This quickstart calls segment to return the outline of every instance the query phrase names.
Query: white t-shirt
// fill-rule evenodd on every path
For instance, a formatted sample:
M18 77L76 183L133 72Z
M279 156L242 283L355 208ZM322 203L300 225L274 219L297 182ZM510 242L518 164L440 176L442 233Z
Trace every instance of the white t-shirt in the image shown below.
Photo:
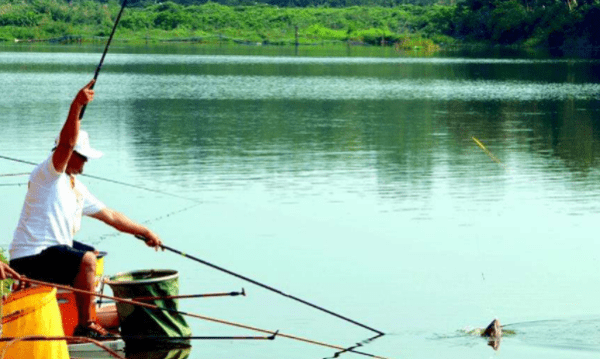
M58 245L67 245L72 246L74 234L80 229L82 215L92 215L107 207L92 195L82 183L73 177L74 187L72 185L72 177L64 173L59 173L55 170L51 156L36 167L30 175L27 193L18 224L9 249L11 259L15 259L38 254L48 247Z

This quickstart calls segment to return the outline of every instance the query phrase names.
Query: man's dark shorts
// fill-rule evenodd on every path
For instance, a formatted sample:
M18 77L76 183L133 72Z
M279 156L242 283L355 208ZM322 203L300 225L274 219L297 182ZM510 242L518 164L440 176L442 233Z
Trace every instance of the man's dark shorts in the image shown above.
M79 271L83 257L87 251L94 250L93 247L78 243L74 243L74 247L63 245L53 246L46 249L39 254L34 256L23 257L10 261L10 266L20 274L30 278L58 284L73 285L76 276Z

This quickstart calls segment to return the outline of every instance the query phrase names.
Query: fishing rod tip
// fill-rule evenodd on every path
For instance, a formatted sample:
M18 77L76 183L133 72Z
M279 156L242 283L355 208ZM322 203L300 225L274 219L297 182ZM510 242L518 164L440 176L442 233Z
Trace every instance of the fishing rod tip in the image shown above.
M279 330L278 330L274 332L273 335L268 337L269 340L274 340L278 334L279 332Z

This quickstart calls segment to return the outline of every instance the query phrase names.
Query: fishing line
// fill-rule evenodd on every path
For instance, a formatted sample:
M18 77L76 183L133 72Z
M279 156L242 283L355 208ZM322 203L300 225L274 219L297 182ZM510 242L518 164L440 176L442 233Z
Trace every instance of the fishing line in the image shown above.
M184 208L173 211L155 218L147 220L141 223L145 225L156 222L158 221L189 210L198 206L202 203L199 202L192 205ZM96 244L104 240L109 238L116 237L123 234L123 232L112 232L107 234L99 236L96 241L90 243Z
M17 176L30 175L30 173L11 173L9 174L0 174L0 177L10 177Z
M121 185L151 192L194 202L200 204L200 200L187 197L163 191L146 187L141 186L132 184L103 177L93 175L85 174L81 174L81 176L98 180ZM39 164L34 162L23 160L17 158L0 155L0 159L3 159L15 162L20 163L37 166Z
M32 162L19 159L5 156L0 155L0 159L4 159L9 160L15 162L27 164L32 165L37 165L37 163Z
M153 219L148 220L142 223L145 224L149 224L172 216L176 214L178 214L193 208L197 207L202 203L198 203L181 209L176 210L160 216Z
M81 174L81 176L103 181L107 182L121 185L152 192L159 194L166 195L172 197L186 200L195 202L198 204L202 203L197 199L195 199L175 194L159 190L149 188L131 184L127 183L98 176L85 174Z

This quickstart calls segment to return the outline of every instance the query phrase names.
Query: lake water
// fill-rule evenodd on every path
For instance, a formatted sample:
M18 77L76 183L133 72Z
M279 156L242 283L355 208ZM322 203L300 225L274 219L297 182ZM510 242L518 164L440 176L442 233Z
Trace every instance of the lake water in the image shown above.
M597 358L600 352L599 266L600 170L600 60L553 58L535 55L489 53L478 57L455 53L434 57L405 56L391 49L349 48L280 49L249 47L188 47L132 48L114 45L96 84L96 99L88 106L82 125L90 133L93 146L106 152L103 159L87 163L85 173L131 185L120 184L93 177L81 178L101 201L156 230L168 245L385 332L385 336L363 344L360 351L389 358ZM375 333L169 252L153 252L133 238L86 218L78 239L108 252L106 274L149 268L165 268L179 270L181 294L239 291L244 288L248 296L180 300L181 310L347 347L371 338ZM44 161L65 119L73 95L92 78L102 47L21 47L0 47L0 156L34 162ZM335 350L283 338L272 341L231 340L195 341L188 358L318 359L335 356ZM7 248L20 212L30 165L0 158L0 247ZM485 326L495 317L516 333L504 338L497 352L469 330ZM194 335L261 335L250 331L189 318ZM366 356L344 353L341 358Z

